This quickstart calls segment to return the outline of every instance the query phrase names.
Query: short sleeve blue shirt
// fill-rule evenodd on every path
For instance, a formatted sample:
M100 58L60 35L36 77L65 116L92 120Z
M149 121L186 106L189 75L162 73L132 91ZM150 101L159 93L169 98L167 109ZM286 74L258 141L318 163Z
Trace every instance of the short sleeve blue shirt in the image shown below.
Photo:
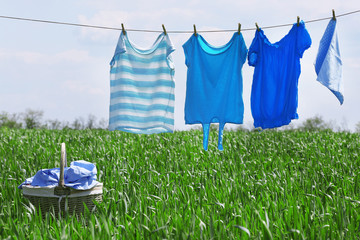
M249 65L255 67L253 78L251 97L251 109L255 128L260 127L263 129L279 127L290 123L292 119L298 119L297 109L298 103L298 80L301 71L300 60L305 50L311 46L311 39L309 34L305 27L305 23L301 21L297 27L296 22L287 35L274 44L270 43L262 30L256 32L255 36L249 49L248 60Z
M242 78L242 66L246 60L247 50L242 34L236 32L228 43L220 47L215 47L206 42L204 38L199 34L191 36L189 40L183 45L186 61L187 69L187 79L185 109L185 124L195 124L199 123L203 125L204 135L204 149L207 150L207 143L210 123L219 123L219 137L218 148L222 151L222 133L225 123L230 123L241 124L243 120L244 106L242 96L243 89Z

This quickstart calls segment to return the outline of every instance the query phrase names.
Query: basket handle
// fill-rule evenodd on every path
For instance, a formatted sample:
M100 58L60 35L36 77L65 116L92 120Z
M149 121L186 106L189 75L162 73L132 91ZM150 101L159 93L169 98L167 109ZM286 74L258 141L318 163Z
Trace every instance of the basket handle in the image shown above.
M58 186L64 188L64 168L65 168L67 164L66 159L66 152L65 143L62 143L61 146L61 153L60 170L60 177Z

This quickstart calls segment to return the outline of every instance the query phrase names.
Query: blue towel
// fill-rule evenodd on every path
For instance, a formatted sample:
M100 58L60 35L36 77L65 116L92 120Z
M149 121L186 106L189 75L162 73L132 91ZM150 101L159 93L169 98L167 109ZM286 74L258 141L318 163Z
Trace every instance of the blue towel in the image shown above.
M338 99L341 105L343 104L344 98L343 92L342 69L342 63L340 54L338 38L336 28L336 22L338 21L332 19L329 23L322 38L320 42L319 48L317 56L315 63L315 69L317 76L317 80L329 89Z
M65 186L73 188L79 190L87 190L92 188L96 186L98 182L97 180L97 170L95 165L89 162L82 160L78 160L80 161L75 161L70 164L70 167L66 167L64 170L64 178ZM23 185L27 185L44 187L48 187L57 186L59 181L60 172L60 168L55 168L51 169L43 169L38 171L35 176L32 177L25 180L18 188L21 189Z

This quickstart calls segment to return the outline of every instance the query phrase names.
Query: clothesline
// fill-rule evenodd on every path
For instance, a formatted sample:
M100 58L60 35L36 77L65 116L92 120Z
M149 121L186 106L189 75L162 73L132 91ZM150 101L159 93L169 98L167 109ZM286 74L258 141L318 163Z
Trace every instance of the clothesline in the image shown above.
M16 20L28 21L55 24L73 26L82 27L102 29L113 30L118 30L119 32L123 28L119 28L103 26L92 25L72 23L66 22L61 22L48 20L44 20L27 18L7 16L0 16L0 18ZM239 30L237 29L230 29L226 30L200 30L196 32L202 33L206 33L227 32L233 32ZM126 31L136 32L140 32L159 33L164 32L161 30L157 30L135 29L127 29L126 27ZM279 28L277 27L293 26L293 22L288 24L284 24L268 26L261 27L262 29ZM170 30L166 32L169 33L180 34L185 33L193 33L193 31ZM305 23L309 23L327 20L332 18L332 16L330 17L322 18L305 21L304 20ZM356 10L356 11L349 12L342 14L336 15L336 19L337 18L353 14L358 13L360 12L360 10ZM241 31L252 31L257 29L255 28L243 28L245 29L241 29Z

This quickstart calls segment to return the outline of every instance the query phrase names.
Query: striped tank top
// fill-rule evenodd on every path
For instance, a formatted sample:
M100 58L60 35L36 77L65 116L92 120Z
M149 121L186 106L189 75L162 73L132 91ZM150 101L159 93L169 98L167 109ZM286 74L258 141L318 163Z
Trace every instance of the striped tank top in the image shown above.
M118 42L114 55L110 63L110 101L109 124L109 130L119 130L134 133L142 133L147 134L167 132L173 132L174 126L174 89L175 85L174 76L175 71L171 53L175 50L168 35L163 33L159 35L152 47L146 50L140 48L128 40L128 34L121 33Z

